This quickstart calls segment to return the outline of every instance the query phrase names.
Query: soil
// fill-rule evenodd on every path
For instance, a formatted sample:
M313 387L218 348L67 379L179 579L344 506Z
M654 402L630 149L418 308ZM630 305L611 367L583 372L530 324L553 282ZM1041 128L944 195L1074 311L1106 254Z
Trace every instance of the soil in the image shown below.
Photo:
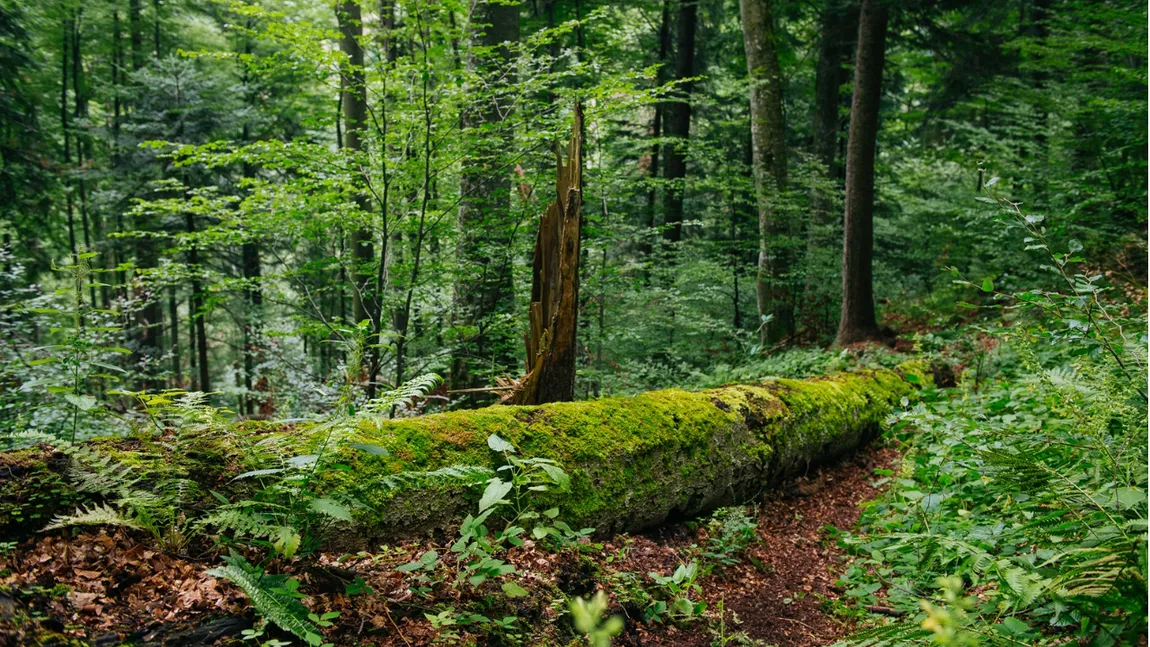
M309 596L303 600L312 610L340 612L326 638L336 645L429 645L439 633L424 615L431 608L476 609L496 619L512 614L544 644L566 645L571 639L561 597L590 594L602 587L612 596L612 612L625 615L626 628L615 644L635 646L710 646L716 639L721 608L727 636L736 633L779 647L826 645L845 635L849 627L825 611L838 596L834 583L845 562L828 527L846 530L856 524L861 504L876 497L874 469L891 467L898 458L894 449L872 447L837 465L821 468L787 483L758 506L757 538L735 564L718 568L699 580L708 609L706 619L680 627L670 622L644 624L619 579L610 573L631 573L631 581L650 587L649 572L669 575L707 543L706 523L673 524L646 535L615 537L602 544L586 543L554 554L530 543L507 554L529 596L507 601L493 581L477 589L448 586L455 574L444 567L434 588L434 602L422 599L412 591L413 580L394 569L434 547L451 562L446 546L422 540L351 555L321 555L305 568L300 562L268 564L269 571L294 573ZM255 619L248 602L237 588L206 573L219 563L218 550L205 543L202 554L170 554L157 549L151 537L134 532L94 530L47 534L26 542L0 558L0 645L49 644L223 645L235 643ZM346 595L345 585L358 577L374 591L371 595ZM499 644L479 634L474 644ZM267 637L288 638L270 629Z

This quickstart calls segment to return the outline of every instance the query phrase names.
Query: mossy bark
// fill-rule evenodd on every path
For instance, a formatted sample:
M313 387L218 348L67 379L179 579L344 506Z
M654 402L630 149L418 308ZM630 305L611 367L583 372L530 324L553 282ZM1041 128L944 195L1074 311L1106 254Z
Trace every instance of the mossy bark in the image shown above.
M362 538L401 536L447 527L473 509L476 491L442 482L397 492L373 488L372 483L382 476L408 470L432 470L451 465L498 466L502 457L488 449L485 439L493 433L514 444L522 456L552 458L572 476L570 493L548 493L540 504L560 506L563 518L574 526L594 527L601 534L641 530L750 499L784 479L851 452L877 435L882 421L904 397L913 396L916 386L932 381L926 362L912 362L891 370L862 371L806 380L777 379L755 385L734 385L696 392L673 389L617 398L530 406L500 406L384 422L381 428L361 429L364 440L388 449L390 456L374 456L346 448L339 459L352 469L330 472L328 487L353 493L366 505L357 515Z
M562 518L575 527L594 527L601 534L640 530L751 499L784 479L852 451L877 435L881 422L903 397L913 397L916 386L933 382L926 362L911 362L893 370L871 370L803 380L776 379L753 385L733 385L695 392L672 389L633 396L529 406L496 406L366 424L345 438L334 460L345 468L321 471L322 489L349 495L363 504L356 512L356 527L334 534L330 543L344 548L381 539L416 535L449 527L474 510L479 488L442 479L396 490L379 486L382 479L401 472L428 471L455 465L498 467L504 458L487 447L486 439L493 433L513 444L521 456L550 458L571 474L571 491L541 494L540 506L560 506ZM180 470L221 490L251 486L251 481L229 482L229 473L240 468L239 449L218 438L213 441L214 470ZM325 440L316 428L297 426L288 431L266 424L253 429L241 424L233 430L259 437L281 433L302 453L309 453ZM369 443L386 449L389 455L373 455L347 446L353 443ZM103 450L128 459L136 453L106 441ZM0 500L14 493L0 486Z

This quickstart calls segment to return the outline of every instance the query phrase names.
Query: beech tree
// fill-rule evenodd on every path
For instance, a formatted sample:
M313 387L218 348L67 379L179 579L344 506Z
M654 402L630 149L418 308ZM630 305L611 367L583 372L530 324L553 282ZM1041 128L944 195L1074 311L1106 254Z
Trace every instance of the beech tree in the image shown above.
M792 303L788 294L786 276L791 271L789 250L778 241L789 233L789 223L779 206L787 181L786 145L782 90L783 82L780 68L771 0L741 0L742 31L749 78L751 82L750 113L752 148L752 159L758 215L759 247L756 289L758 311L760 316L760 342L764 345L775 342L794 331Z

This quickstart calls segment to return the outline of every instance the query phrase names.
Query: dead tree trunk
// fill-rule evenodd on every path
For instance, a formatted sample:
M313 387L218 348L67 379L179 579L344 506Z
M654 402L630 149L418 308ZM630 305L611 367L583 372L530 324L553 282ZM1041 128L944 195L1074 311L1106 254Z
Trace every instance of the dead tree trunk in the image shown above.
M577 330L582 190L582 144L583 118L581 106L576 104L572 138L569 144L566 164L557 168L556 199L541 218L534 251L532 295L529 314L530 325L526 336L527 374L513 398L516 404L538 404L574 400L576 368L576 334Z

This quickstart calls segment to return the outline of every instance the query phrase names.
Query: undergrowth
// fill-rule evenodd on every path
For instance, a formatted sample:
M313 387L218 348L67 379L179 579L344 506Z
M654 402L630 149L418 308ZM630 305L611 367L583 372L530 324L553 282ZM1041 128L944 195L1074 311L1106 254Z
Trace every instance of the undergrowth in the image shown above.
M840 538L855 559L841 580L847 591L839 611L858 616L857 609L881 607L898 619L870 617L873 626L840 644L862 646L925 644L956 645L1049 645L1073 643L1097 646L1136 644L1147 628L1147 405L1145 389L1146 318L1132 304L1110 302L1097 276L1087 274L1075 240L1062 252L1047 241L1041 217L1023 215L1014 204L1002 201L1030 248L1043 254L1042 266L1052 277L1052 287L1015 293L997 291L990 278L975 285L1004 316L1018 319L1013 326L992 331L990 369L970 366L960 388L950 393L925 393L920 403L896 415L890 435L904 447L904 461L896 473L880 475L892 485L888 493L865 508L858 532Z

